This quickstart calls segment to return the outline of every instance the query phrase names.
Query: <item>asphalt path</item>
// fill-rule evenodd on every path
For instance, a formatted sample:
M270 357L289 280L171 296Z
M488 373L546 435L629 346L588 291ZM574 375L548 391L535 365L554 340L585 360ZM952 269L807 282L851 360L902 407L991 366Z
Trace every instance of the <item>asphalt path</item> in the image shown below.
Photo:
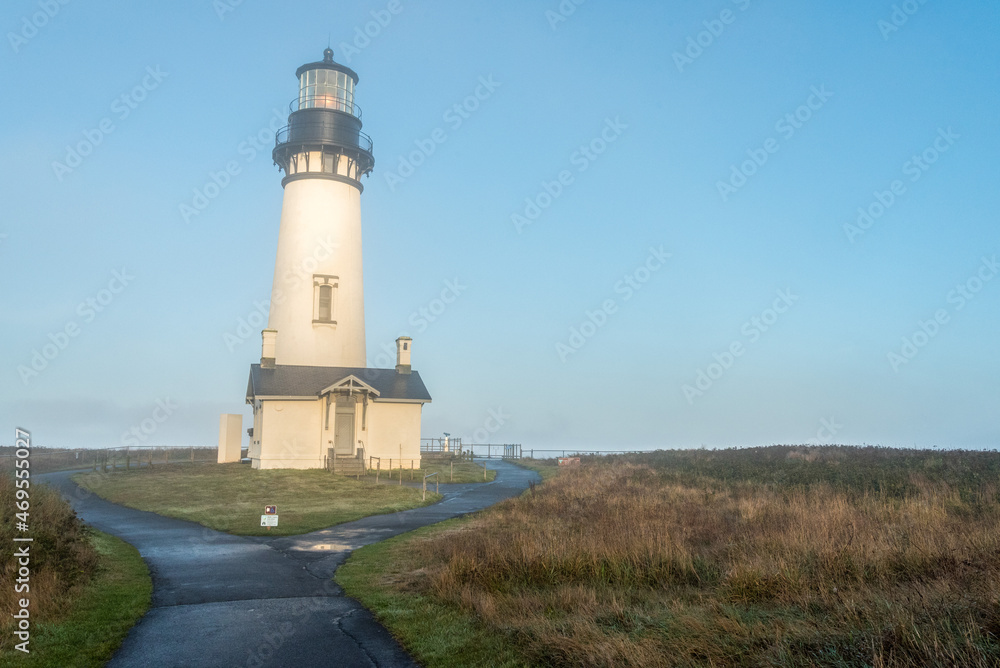
M336 569L354 549L431 524L480 510L520 493L539 478L536 473L505 462L492 461L489 467L497 470L496 480L488 483L440 485L444 500L427 507L369 517L302 535L271 538L233 536L195 524L113 504L75 485L69 471L38 476L63 493L84 522L133 544L148 565L153 581L152 605L108 664L109 668L230 667L276 668L417 666L415 662L370 613L331 580Z

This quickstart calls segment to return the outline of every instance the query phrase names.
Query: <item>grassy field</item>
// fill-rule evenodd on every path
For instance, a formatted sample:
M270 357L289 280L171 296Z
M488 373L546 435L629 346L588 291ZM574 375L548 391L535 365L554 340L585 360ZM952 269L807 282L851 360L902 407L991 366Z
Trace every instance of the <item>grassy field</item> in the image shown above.
M996 666L1000 664L1000 458L997 452L903 451L880 448L774 447L719 451L676 451L586 460L579 467L563 471L534 490L488 511L358 550L337 573L338 583L372 609L424 665L665 666Z
M426 458L422 462L422 468L411 469L404 467L402 473L404 482L420 482L423 476L438 473L439 483L465 483L488 482L494 480L497 473L487 464L484 478L484 467L473 462L461 460L438 460ZM401 471L396 467L389 477L393 480L398 480ZM381 469L378 479L383 480L387 478L387 470ZM370 470L366 478L370 480L375 480L375 472ZM427 485L433 485L434 479L430 478ZM385 460L384 465L388 466L389 460Z
M239 535L295 535L371 515L394 512L432 503L440 499L439 495L428 493L426 502L422 502L419 490L370 483L333 475L323 470L254 470L243 464L186 464L155 467L110 474L80 473L72 478L80 485L115 503L199 523L210 528ZM259 524L265 505L278 505L279 526L268 531Z

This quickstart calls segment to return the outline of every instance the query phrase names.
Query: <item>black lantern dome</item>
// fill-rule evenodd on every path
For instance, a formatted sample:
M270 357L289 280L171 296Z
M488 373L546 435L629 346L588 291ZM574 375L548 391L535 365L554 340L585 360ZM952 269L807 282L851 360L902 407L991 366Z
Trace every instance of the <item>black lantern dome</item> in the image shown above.
M374 165L372 138L362 132L361 109L353 102L358 76L353 70L334 61L332 49L326 48L323 60L303 65L295 71L299 82L299 95L289 104L290 112L287 126L276 133L276 144L272 154L274 161L286 174L281 184L300 178L326 178L348 182L363 190L359 178L370 173Z

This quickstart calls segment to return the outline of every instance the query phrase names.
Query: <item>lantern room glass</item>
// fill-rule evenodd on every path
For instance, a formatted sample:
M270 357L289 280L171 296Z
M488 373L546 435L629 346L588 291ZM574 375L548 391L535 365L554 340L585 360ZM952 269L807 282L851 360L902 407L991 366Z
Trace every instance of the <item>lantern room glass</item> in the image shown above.
M328 108L353 113L354 85L353 78L342 72L322 68L304 71L300 76L300 87L299 108Z

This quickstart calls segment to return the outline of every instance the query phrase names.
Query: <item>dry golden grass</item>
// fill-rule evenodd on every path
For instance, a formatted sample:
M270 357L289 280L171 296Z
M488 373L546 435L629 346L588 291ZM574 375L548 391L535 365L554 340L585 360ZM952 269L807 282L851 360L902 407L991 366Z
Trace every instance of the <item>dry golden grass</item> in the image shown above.
M66 611L68 602L74 598L78 589L88 583L96 568L98 557L88 538L86 529L69 505L52 488L32 482L30 488L29 533L16 532L15 501L15 484L12 475L0 472L0 507L3 511L0 521L0 538L7 556L0 563L0 620L0 628L7 636L9 629L13 627L11 615L19 610L18 599L29 598L32 620L50 621L59 619ZM12 557L13 550L26 544L13 542L14 536L29 536L34 538L30 545L30 591L18 593L15 589L19 566L18 560Z
M653 456L588 461L539 487L536 492L504 503L464 524L463 530L414 542L404 576L395 575L391 588L421 594L473 616L491 634L506 637L528 664L557 666L818 665L841 666L1000 666L1000 511L995 474L983 475L946 456L942 466L889 460L882 477L867 470L857 472L857 480L842 478L852 462L842 453L789 449L782 455L791 467L829 464L838 475L816 476L808 483L754 482L729 460L682 473Z

